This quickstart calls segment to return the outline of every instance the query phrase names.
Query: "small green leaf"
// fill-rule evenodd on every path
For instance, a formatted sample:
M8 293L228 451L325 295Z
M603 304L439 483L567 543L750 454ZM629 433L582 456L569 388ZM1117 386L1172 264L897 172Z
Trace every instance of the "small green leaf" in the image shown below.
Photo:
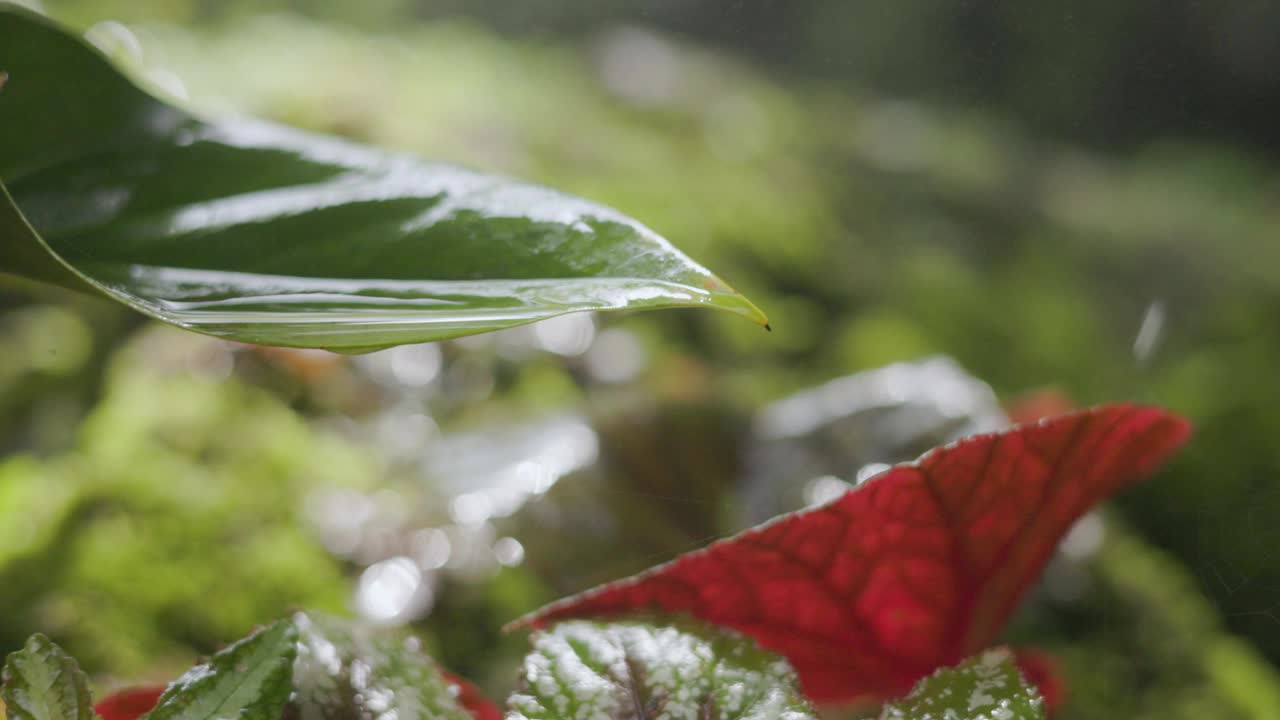
M159 700L155 709L146 716L147 720L279 720L292 691L292 668L297 652L297 631L288 620L277 622L235 643L214 655L208 663L194 667L169 686Z
M636 621L605 623L570 620L533 636L533 650L524 661L520 690L509 699L508 720L651 720L659 717L672 720L810 720L816 717L797 687L796 676L786 661L757 647L749 638L688 620L667 627Z
M74 659L44 635L36 634L30 637L23 648L8 655L2 673L3 684L0 688L0 700L9 720L92 720L94 716L87 678Z
M989 650L952 668L941 669L920 681L908 696L885 706L880 720L1042 720L1046 717L1041 698L1019 673L1008 650L999 648Z
M252 343L359 351L496 330L576 311L700 306L729 310L765 324L764 315L745 298L650 229L610 208L530 184L385 152L272 124L245 120L211 122L160 101L133 85L91 46L28 10L0 1L0 71L8 72L0 109L0 273L97 292L162 321L200 332Z
M456 699L457 687L445 680L434 661L422 652L419 639L397 630L374 627L327 616L300 613L293 619L299 633L298 655L294 673L295 703L301 720L472 720Z

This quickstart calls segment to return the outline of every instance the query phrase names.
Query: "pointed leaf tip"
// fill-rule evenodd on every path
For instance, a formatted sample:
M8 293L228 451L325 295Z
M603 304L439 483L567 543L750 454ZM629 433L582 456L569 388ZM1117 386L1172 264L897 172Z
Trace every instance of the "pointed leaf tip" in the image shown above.
M1027 587L1035 580L1064 533L1091 507L1150 472L1184 442L1191 430L1187 421L1156 408L1114 404L971 438L931 451L915 462L896 466L828 504L782 517L648 571L553 604L515 622L509 627L540 627L562 618L609 615L642 609L683 612L745 633L792 661L810 698L823 703L898 697L938 667L953 665L991 644Z
M472 720L501 720L502 713L479 689L461 677L438 670L434 662L419 651L416 640L399 631L361 626L357 623L315 615L299 614L289 621L300 633L296 641L301 651L293 665L297 677L291 677L293 712L287 711L281 717L303 720L349 720L376 715L393 706L397 720L467 720L461 711L469 712ZM162 685L124 689L105 698L94 707L103 720L137 720L152 710L166 690ZM244 663L247 678L252 679L255 663ZM240 718L257 716L256 711L246 710L233 716ZM206 692L211 697L220 691L211 686Z
M645 225L611 208L535 185L378 150L265 122L207 121L143 93L82 39L29 11L0 2L0 39L6 70L24 79L5 88L0 119L0 272L103 295L159 320L198 332L254 344L320 348L351 352L462 336L520 325L576 311L709 307L768 322L751 302Z
M207 663L194 667L168 686L146 720L223 720L228 717L243 720L279 720L292 692L292 678L298 633L290 621L278 621L227 647L213 656Z
M0 675L0 701L9 720L93 720L92 700L87 677L73 658L43 634L34 634L26 642L23 648L8 655Z

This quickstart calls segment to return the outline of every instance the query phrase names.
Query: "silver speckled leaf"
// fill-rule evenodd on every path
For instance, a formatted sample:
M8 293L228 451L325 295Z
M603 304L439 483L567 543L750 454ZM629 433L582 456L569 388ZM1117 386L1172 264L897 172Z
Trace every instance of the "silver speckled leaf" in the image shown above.
M443 677L434 661L423 652L417 638L395 629L381 628L323 615L297 613L293 621L299 632L297 657L294 667L294 701L300 720L472 720L457 700L458 688Z
M998 648L989 650L954 667L942 669L920 681L906 698L887 704L880 720L1044 720L1046 716L1042 700L1034 688L1026 682L1015 666L1012 654L1006 649Z
M0 688L0 718L4 717L7 710L9 720L91 720L94 716L87 677L72 657L42 634L35 634L28 639L23 648L8 655L0 676L4 681Z
M521 688L508 700L508 720L813 720L816 716L799 690L794 672L784 659L760 649L747 637L687 620L664 626L639 621L601 622L569 621L533 635L533 649L523 662Z

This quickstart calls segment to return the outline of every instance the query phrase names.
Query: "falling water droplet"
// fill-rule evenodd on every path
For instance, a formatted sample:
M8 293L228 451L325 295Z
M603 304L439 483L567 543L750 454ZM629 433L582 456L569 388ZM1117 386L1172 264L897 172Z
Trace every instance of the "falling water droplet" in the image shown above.
M1165 310L1163 301L1156 300L1150 303L1145 312L1133 345L1133 351L1139 366L1147 364L1160 339L1165 321Z

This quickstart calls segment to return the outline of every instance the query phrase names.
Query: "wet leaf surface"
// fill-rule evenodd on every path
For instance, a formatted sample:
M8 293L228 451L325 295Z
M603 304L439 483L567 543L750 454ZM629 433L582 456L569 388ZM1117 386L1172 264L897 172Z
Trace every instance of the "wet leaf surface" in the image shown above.
M780 518L636 576L551 605L513 624L536 627L562 618L619 614L641 608L685 613L753 636L762 646L785 655L798 670L805 692L818 703L898 698L936 668L955 664L990 645L1073 521L1102 500L1147 474L1186 439L1190 427L1184 420L1154 408L1114 404L999 433L972 437L927 453L914 463L897 465L828 504Z
M31 12L9 4L0 6L0 68L9 74L0 103L0 272L102 293L153 317L182 327L245 342L356 351L486 332L581 310L707 306L742 314L762 324L766 319L751 303L648 228L612 209L537 186L368 148L255 120L207 122L139 90L90 46Z
M729 720L811 720L815 717L797 687L794 673L784 660L757 647L749 638L691 621L667 626L635 621L604 623L571 620L533 636L533 649L523 664L520 690L509 699L509 720Z

